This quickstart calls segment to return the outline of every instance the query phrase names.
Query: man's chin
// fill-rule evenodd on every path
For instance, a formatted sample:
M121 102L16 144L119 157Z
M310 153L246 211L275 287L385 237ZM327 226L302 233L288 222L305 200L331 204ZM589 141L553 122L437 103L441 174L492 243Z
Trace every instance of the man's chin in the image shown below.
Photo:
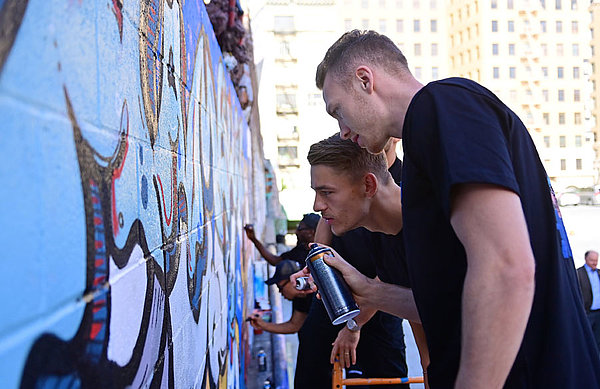
M348 230L348 229L331 226L331 230L334 235L338 237L340 237L344 235Z

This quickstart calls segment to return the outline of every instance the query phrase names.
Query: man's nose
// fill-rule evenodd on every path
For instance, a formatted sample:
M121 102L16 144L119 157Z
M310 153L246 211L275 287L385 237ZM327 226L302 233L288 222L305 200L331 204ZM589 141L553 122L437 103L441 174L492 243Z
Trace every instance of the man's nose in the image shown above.
M340 122L339 121L340 133L340 137L345 140L350 138L351 134L351 130L346 126Z
M323 210L324 208L322 201L319 200L318 196L315 196L315 199L313 205L313 209L315 212L319 212Z

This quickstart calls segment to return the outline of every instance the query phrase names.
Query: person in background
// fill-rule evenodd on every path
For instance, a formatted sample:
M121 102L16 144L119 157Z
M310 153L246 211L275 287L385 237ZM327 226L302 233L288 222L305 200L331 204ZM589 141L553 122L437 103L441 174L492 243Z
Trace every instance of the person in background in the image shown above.
M576 270L583 299L584 307L594 336L594 340L600 352L600 276L597 268L598 260L598 252L591 250L586 252L584 256L585 260L585 264Z
M316 213L308 213L303 216L296 229L297 245L292 249L279 255L270 252L256 237L254 229L252 225L243 226L248 238L255 246L265 260L270 264L275 266L281 261L285 259L294 261L304 266L306 257L309 251L308 244L314 240L315 229L320 218Z
M311 304L313 292L312 290L297 290L294 283L290 282L290 275L295 273L300 269L300 265L295 261L283 259L277 264L275 272L273 276L264 282L268 285L276 285L280 293L288 300L292 301L292 315L288 321L281 323L275 323L267 322L262 319L261 315L256 313L249 317L250 324L255 328L278 334L290 334L299 332L305 320ZM303 340L299 333L299 341Z

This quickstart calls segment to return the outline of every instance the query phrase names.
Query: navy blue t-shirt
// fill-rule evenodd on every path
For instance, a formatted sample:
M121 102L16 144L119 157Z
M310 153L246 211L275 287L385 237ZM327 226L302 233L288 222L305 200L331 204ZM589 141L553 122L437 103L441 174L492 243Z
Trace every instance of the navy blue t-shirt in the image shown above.
M428 371L431 388L448 388L455 382L460 358L461 320L461 300L467 264L464 248L456 236L450 224L450 195L453 185L465 183L489 183L507 188L520 196L536 264L534 302L522 345L504 388L600 388L600 361L582 305L570 248L558 207L546 174L527 129L515 114L487 89L470 80L453 78L430 83L414 96L407 111L403 131L404 162L402 199L406 255L414 295L427 337L431 360Z

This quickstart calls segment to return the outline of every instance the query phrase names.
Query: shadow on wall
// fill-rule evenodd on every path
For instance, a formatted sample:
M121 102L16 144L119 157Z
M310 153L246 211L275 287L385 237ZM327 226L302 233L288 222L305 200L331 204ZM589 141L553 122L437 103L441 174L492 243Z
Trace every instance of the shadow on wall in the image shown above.
M253 305L250 256L254 252L242 242L244 220L265 220L265 203L253 204L247 192L254 158L251 137L202 2L175 0L103 1L37 0L0 0L0 25L4 35L0 47L0 115L3 119L5 139L0 146L4 187L0 194L3 239L11 243L6 254L20 260L10 264L10 279L1 284L0 371L4 387L40 388L51 387L216 387L245 388L244 376L250 355L250 333L244 318ZM256 179L264 179L263 168L253 173Z

